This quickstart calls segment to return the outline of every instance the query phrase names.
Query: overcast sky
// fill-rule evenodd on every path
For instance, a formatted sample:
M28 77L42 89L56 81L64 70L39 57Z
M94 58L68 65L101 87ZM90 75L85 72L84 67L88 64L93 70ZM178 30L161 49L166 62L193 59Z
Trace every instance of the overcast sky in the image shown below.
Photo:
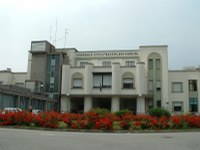
M118 49L138 49L140 45L168 45L168 51L169 69L181 69L186 66L200 66L200 0L0 0L0 71L9 67L14 71L27 71L28 51L30 50L31 42L35 40L47 40L54 44L55 36L57 40L56 45L57 49L64 47L65 35L65 30L67 27L66 43L66 47L76 47L79 51L86 50L98 50L103 49L107 50ZM56 19L57 21L57 33L56 30Z

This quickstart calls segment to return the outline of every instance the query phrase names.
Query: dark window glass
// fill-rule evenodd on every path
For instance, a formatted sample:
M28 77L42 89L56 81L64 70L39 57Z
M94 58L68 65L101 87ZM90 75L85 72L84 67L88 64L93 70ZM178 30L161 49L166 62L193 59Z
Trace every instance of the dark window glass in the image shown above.
M197 80L189 80L189 91L197 91Z

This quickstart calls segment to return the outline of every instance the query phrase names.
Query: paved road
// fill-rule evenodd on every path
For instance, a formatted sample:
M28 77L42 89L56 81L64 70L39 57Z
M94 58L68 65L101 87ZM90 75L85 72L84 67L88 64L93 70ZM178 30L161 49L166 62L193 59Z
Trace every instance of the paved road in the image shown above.
M115 133L82 133L74 132L40 131L32 130L16 129L12 129L0 128L0 150L200 150L200 132L173 133Z

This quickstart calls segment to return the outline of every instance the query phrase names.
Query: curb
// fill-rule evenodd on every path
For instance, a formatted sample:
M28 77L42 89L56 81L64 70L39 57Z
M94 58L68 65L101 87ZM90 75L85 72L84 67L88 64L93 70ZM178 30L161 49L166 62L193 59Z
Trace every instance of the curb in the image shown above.
M47 131L51 131L68 132L77 132L94 133L117 133L115 134L120 133L179 133L183 132L181 133L188 132L200 132L200 129L176 129L160 130L101 130L87 129L89 130L85 129L61 129L45 128L37 127L21 126L0 126L0 128L15 129L23 129L30 130Z

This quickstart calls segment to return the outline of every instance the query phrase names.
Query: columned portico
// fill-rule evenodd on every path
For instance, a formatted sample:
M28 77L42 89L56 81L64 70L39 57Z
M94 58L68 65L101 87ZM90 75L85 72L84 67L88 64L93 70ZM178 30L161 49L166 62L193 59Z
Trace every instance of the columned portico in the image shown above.
M88 112L91 108L92 110L92 97L90 96L86 96L84 99L84 112Z
M114 112L119 111L120 107L120 101L119 97L112 97L111 107L111 111Z
M63 98L62 96L61 103L61 111L68 112L70 112L70 98L66 96L64 96Z
M145 97L140 96L138 97L137 98L137 114L145 114Z

